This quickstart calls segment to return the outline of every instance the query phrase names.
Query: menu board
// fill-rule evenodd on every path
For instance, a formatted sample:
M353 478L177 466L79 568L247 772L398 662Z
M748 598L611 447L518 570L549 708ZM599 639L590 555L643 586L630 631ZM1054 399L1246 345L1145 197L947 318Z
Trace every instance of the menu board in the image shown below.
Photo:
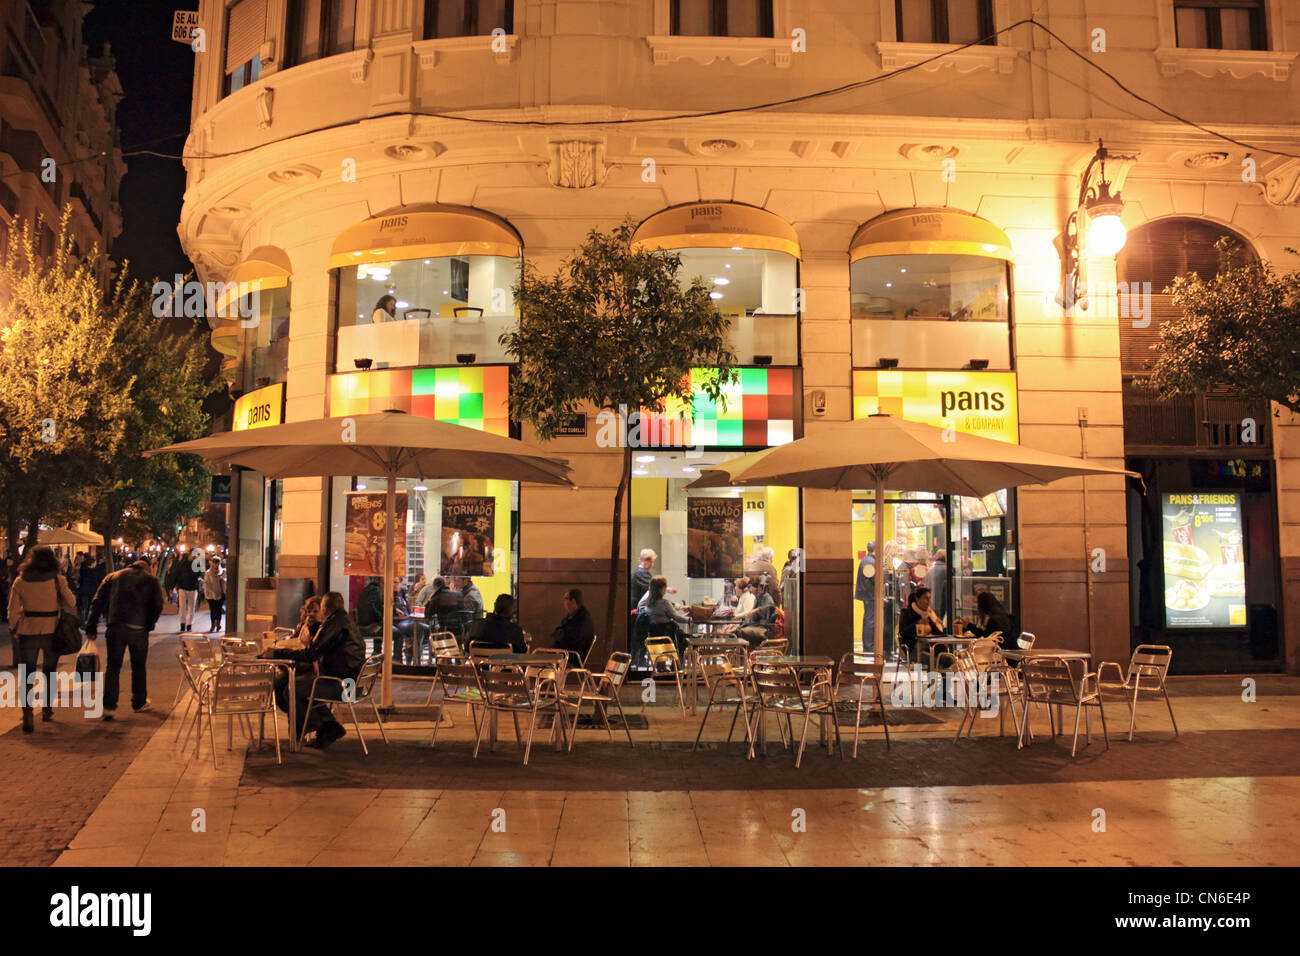
M490 496L447 496L442 498L442 520L440 573L444 576L491 576L493 572L496 498Z
M384 572L384 552L387 533L387 519L384 493L360 492L348 492L346 500L344 574L351 576L382 576ZM405 577L405 534L398 533L394 542L394 580ZM396 528L401 529L406 526L407 492L398 492L395 496Z
M693 578L737 578L743 573L743 551L742 530L744 501L739 498L701 497L687 498L687 576Z
M982 499L977 497L963 496L961 499L961 512L964 520L969 521L981 519L988 516L987 510L984 506Z
M934 526L943 524L943 514L941 508L935 504L920 503L917 507L919 512L921 526Z
M982 502L986 510L989 517L998 517L1004 515L1006 511L1006 489L1001 489L996 492L983 497Z
M1222 628L1246 626L1245 578L1242 542L1241 493L1237 491L1201 491L1162 495L1164 592L1166 626L1170 628Z

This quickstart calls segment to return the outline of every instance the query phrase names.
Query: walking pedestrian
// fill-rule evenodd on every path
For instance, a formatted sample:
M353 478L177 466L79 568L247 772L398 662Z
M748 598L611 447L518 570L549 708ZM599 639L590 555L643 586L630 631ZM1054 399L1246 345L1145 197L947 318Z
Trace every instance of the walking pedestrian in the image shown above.
M106 575L106 568L103 558L93 551L87 558L82 567L76 590L78 616L84 621L88 616L90 604L95 594Z
M225 588L225 573L219 560L214 559L202 579L204 595L208 602L211 621L211 631L218 631L220 627L224 608Z
M148 563L142 559L106 577L94 596L86 626L87 637L94 640L97 623L101 616L106 618L106 654L103 720L114 720L119 694L119 679L124 653L129 651L131 666L131 703L136 712L147 710L150 706L147 690L147 667L148 638L162 612L164 601L163 591L158 579L150 573Z
M53 719L54 674L57 669L57 658L54 653L53 638L61 611L75 612L75 600L60 569L59 563L52 549L46 546L36 546L26 557L20 569L18 579L11 585L7 609L7 617L12 639L15 643L15 662L20 665L20 682L22 698L22 732L34 732L35 677L39 658L44 677L42 721L47 722Z
M199 549L193 549L186 555L178 555L168 571L166 585L168 591L175 589L178 595L178 608L180 631L184 633L192 631L197 607L199 590L202 582L200 572L202 558Z

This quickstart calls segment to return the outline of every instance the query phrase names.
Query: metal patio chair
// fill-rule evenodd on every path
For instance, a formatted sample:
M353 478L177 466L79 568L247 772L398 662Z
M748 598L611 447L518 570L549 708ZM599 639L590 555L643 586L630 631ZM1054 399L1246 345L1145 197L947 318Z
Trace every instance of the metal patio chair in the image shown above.
M493 715L508 714L515 718L524 713L529 714L530 719L523 761L524 766L528 765L538 716L543 713L555 714L551 732L553 740L557 732L563 735L564 725L557 689L553 679L540 678L531 687L523 671L515 667L497 668L488 667L480 673L479 678L484 695L485 716L480 722L475 742L474 757L478 755L483 733Z
M332 708L333 704L342 703L348 706L358 738L362 744L363 754L368 755L368 748L361 730L355 707L358 702L369 701L380 729L384 744L388 743L386 731L373 694L374 687L382 672L383 655L373 655L366 660L354 681L349 684L345 679L326 675L317 675L313 679L303 714L303 729L299 736L299 747L306 732L307 720L314 705L324 704ZM317 692L328 688L337 688L337 697L319 697Z
M757 705L754 711L754 727L750 737L750 755L752 759L756 741L760 739L766 756L766 739L763 730L764 715L774 712L779 718L800 714L804 717L803 727L796 753L796 769L800 766L806 742L808 726L814 716L823 720L822 732L827 738L828 754L830 750L829 735L825 735L824 719L829 718L834 730L835 742L843 759L843 749L836 712L832 685L828 676L824 674L815 679L809 689L802 686L793 666L770 663L755 659L752 665L753 682L757 693Z
M839 662L833 697L836 702L847 701L855 704L855 715L853 756L856 760L857 755L863 705L873 703L864 694L869 686L874 686L874 702L879 708L887 749L892 749L883 699L883 688L882 679L885 662L876 660L874 655L849 653L844 654Z
M695 647L697 670L710 692L705 713L701 720L692 752L697 749L714 702L720 689L732 689L735 693L734 701L718 700L720 709L728 703L734 703L735 707L727 739L728 744L733 736L737 719L743 714L747 744L750 739L750 701L747 691L750 680L746 649L732 645L706 645Z
M1046 703L1054 739L1057 733L1051 710L1052 705L1073 706L1077 710L1071 754L1072 758L1076 755L1080 719L1087 707L1095 706L1100 712L1106 748L1110 748L1101 696L1096 673L1089 673L1080 665L1078 677L1070 661L1047 657L1033 658L1025 658L1020 675L1024 684L1024 710L1020 746L1024 745L1025 736L1030 733L1030 703ZM1087 741L1090 745L1090 718L1086 726Z
M969 646L968 651L978 676L987 678L991 685L995 680L999 699L998 717L999 721L999 737L1005 734L1005 715L1007 708L1001 707L1000 698L1005 694L1012 705L1009 709L1019 738L1020 718L1013 703L1020 697L1023 687L1017 670L1011 666L999 651L997 636L1001 632L995 632L987 637L976 641Z
M1102 690L1118 690L1124 692L1124 698L1130 710L1129 742L1133 740L1136 718L1136 706L1142 691L1162 695L1168 710L1176 737L1179 733L1167 690L1166 679L1172 659L1172 647L1168 645L1141 644L1133 651L1127 673L1122 672L1117 662L1103 662L1099 665L1097 675ZM1106 668L1113 668L1119 680L1106 681L1103 676ZM1127 696L1130 690L1133 696Z
M485 697L480 683L478 667L474 661L466 657L440 656L435 660L436 678L434 687L429 694L431 702L433 691L440 684L443 689L442 706L439 718L434 727L431 739L431 748L436 748L436 741L441 722L441 712L446 712L451 723L455 727L448 708L449 704L465 703L477 735L481 721L478 712L484 705Z
M676 684L679 707L684 718L686 714L682 677L682 662L676 644L670 636L648 636L645 640L645 649L651 672L652 679L660 675L671 674Z
M608 716L608 705L612 703L617 709L630 745L634 748L626 715L621 706L619 695L631 667L631 655L623 652L614 652L610 656L602 673L595 675L584 669L574 669L566 672L559 686L560 707L573 707L573 718L568 746L572 750L582 706L589 703L594 704L594 714L599 714L612 741L613 735Z
M277 764L282 763L278 730L278 711L274 697L274 674L271 668L253 663L228 659L218 667L210 680L202 685L203 691L199 699L198 726L195 756L201 744L203 715L207 714L210 742L212 746L214 769L217 765L215 731L215 718L221 716L233 717L271 714L272 718ZM259 748L262 742L262 735L259 731Z

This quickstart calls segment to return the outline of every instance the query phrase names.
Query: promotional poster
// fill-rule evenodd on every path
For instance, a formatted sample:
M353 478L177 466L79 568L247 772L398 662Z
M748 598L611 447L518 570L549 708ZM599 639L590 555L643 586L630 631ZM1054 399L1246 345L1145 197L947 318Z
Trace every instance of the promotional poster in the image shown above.
M1164 582L1166 623L1169 628L1224 627L1243 627L1247 625L1240 491L1215 491L1165 494L1162 501Z
M442 499L442 520L440 573L444 576L490 576L493 572L493 564L496 499L490 496L449 496Z
M384 552L387 529L384 493L364 492L352 492L347 495L344 573L350 576L382 576L384 572ZM404 577L406 561L405 535L399 531L394 549L394 580ZM407 492L398 492L395 497L395 520L398 529L405 529L408 500Z
M744 562L742 537L743 501L739 498L692 497L687 499L687 576L694 578L733 578L742 575Z

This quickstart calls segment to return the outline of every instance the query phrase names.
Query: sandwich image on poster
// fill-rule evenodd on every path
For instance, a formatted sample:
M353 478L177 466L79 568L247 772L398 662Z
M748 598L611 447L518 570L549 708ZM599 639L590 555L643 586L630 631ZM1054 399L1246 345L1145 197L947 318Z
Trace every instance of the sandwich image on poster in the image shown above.
M743 500L739 498L701 497L687 498L687 576L694 578L735 578L743 574Z
M1245 575L1242 536L1240 491L1217 490L1167 494L1162 497L1165 625L1170 628L1221 628L1246 626Z
M490 496L444 496L442 500L442 521L440 575L445 576L492 576L493 567L496 499Z
M345 540L344 573L350 576L382 576L384 572L384 550L387 537L387 518L385 510L385 493L351 492L347 496L345 520ZM394 579L405 576L405 530L408 496L406 492L398 492L395 497L395 511L396 527L400 530L394 544Z

